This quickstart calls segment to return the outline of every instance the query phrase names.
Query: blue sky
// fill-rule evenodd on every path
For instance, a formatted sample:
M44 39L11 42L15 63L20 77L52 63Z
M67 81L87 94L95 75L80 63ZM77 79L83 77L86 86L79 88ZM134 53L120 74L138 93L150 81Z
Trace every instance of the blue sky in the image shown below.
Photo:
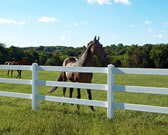
M36 46L44 45L47 46L53 46L57 45L72 46L76 47L86 45L89 41L93 39L95 35L100 36L101 43L105 45L115 44L122 43L126 45L137 44L142 45L148 43L168 43L168 0L0 0L0 42L4 43L8 46L14 45L19 47Z

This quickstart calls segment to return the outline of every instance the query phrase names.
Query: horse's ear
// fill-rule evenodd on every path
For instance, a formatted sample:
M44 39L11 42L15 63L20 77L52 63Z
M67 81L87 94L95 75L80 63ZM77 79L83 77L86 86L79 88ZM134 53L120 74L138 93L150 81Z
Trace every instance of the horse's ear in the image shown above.
M94 38L94 41L96 41L96 35Z
M100 38L98 35L98 40L99 42Z

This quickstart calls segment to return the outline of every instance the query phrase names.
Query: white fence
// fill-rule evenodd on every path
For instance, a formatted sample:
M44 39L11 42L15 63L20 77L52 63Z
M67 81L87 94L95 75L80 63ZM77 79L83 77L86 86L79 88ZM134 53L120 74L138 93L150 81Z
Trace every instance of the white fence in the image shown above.
M32 80L14 79L12 79L0 78L0 83L4 83L23 84L32 85L32 94L27 94L11 92L6 92L0 91L0 96L4 96L21 98L32 99L32 109L36 110L37 108L38 110L38 100L42 100L56 102L68 103L84 105L103 107L107 108L107 117L111 119L115 118L114 117L114 109L123 109L141 111L159 113L168 114L168 107L151 106L145 105L132 104L122 103L118 103L114 102L114 91L131 92L142 93L146 93L161 94L168 95L168 88L143 87L133 86L127 86L115 85L114 82L114 74L138 74L159 75L168 75L168 69L155 69L133 68L116 68L112 65L108 65L108 67L107 68L89 67L71 67L49 66L38 66L38 64L34 63L33 62L32 66L14 66L0 65L0 70L4 69L9 70L7 69L14 70L32 70ZM38 80L38 71L63 71L82 72L86 73L90 72L95 73L107 73L107 84L98 84L80 83L64 82L52 81ZM38 86L41 86L55 86L62 87L81 88L107 91L107 101L88 100L82 99L78 99L61 97L51 96L39 95L38 92Z

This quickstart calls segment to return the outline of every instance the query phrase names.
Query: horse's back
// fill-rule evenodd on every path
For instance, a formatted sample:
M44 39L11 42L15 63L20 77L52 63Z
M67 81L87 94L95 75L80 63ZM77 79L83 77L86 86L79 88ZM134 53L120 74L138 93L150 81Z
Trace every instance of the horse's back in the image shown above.
M77 82L83 82L90 83L92 78L92 73L87 73L73 72L66 72L65 75L66 73L66 78L69 80ZM68 67L79 67L80 65L79 60L75 57L68 57L70 58L66 58L63 63L63 66Z
M75 57L69 57L65 59L63 63L63 66L76 66L79 60Z

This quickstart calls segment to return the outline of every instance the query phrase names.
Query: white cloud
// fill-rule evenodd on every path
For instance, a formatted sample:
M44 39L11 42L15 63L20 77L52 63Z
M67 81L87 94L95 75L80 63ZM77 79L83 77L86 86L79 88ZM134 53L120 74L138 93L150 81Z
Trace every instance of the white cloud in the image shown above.
M45 22L43 23L54 22L58 22L56 18L54 17L42 17L37 20L40 22Z
M89 4L94 3L98 3L99 5L108 4L108 5L112 4L110 0L88 0L88 3L91 3Z
M114 0L115 3L121 3L127 5L131 5L132 3L128 0Z
M6 19L0 18L0 24L25 24L25 21L20 21L18 22L14 20L8 19Z
M163 34L159 34L156 36L160 39L161 39L165 36Z
M94 3L98 3L100 5L106 4L111 5L112 4L111 0L86 0L89 1L87 2L91 4ZM115 3L121 3L125 5L130 5L133 4L129 1L131 0L114 0Z
M143 23L147 25L152 23L151 22L150 20L149 20L147 20Z

